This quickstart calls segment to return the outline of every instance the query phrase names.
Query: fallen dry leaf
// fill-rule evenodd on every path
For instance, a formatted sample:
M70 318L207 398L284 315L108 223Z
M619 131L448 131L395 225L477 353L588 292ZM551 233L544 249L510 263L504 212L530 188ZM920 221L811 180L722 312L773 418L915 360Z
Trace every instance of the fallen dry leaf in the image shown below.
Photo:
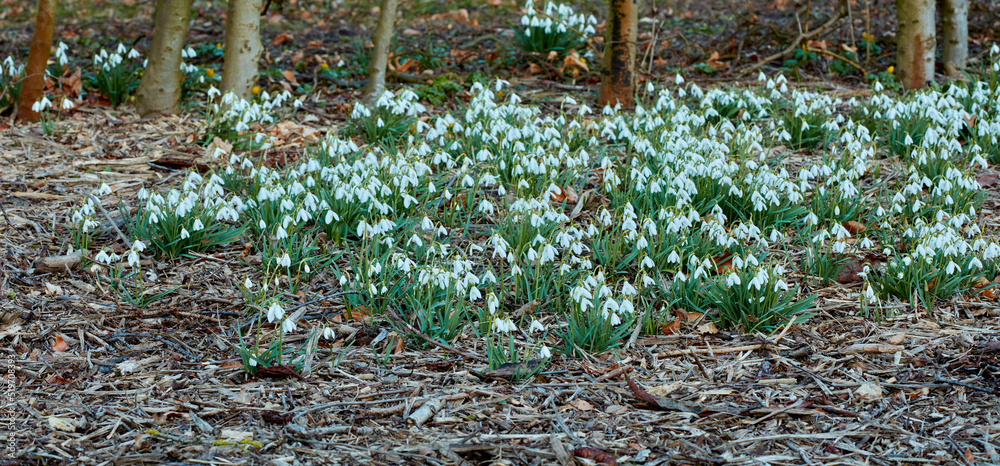
M858 274L863 272L864 268L863 264L851 258L847 263L842 271L838 275L835 280L838 283L844 284L860 282L861 278Z
M577 68L585 72L589 72L589 68L584 60L582 60L577 52L574 50L566 55L563 61L563 68Z
M556 189L559 191L553 191L550 196L552 202L559 203L565 201L569 203L574 203L578 201L578 196L573 190L569 188L565 188L557 186Z
M281 45L290 41L293 39L293 34L286 32L278 35L272 41L272 45L277 46Z
M901 332L890 337L888 341L891 345L900 345L904 342L905 338L905 332Z
M984 188L993 186L997 184L1000 175L993 173L989 173L981 175L977 178L977 182Z
M603 451L596 448L588 447L581 447L574 450L574 456L589 459L595 462L599 466L615 466L616 463L614 457Z
M697 327L696 329L699 334L717 334L719 331L714 322L709 321Z
M289 83L293 85L297 85L297 80L294 71L290 70L282 70L281 74Z
M592 404L582 399L578 398L569 402L570 405L576 408L581 411L589 411L594 409Z
M661 326L661 332L665 335L681 334L681 319L675 319L669 323L665 325Z
M69 347L69 346L60 335L56 335L55 342L52 346L53 350L57 352L65 352Z
M853 236L866 230L866 226L859 222L853 220L844 222L843 227Z

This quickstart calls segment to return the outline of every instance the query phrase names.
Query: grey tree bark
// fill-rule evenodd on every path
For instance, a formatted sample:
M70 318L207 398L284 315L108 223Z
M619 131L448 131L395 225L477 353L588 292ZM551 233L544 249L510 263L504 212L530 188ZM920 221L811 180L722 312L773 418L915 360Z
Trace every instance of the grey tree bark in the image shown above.
M389 49L393 38L395 17L397 10L397 0L381 0L378 22L373 35L374 50L368 67L368 82L363 91L364 99L369 105L373 105L385 90L386 67L387 67Z
M969 0L940 0L940 11L942 22L942 32L943 50L942 57L943 65L947 74L952 77L957 77L961 75L961 70L965 68L968 57L968 22Z
M260 16L262 5L262 0L229 0L225 31L223 75L221 84L223 93L232 92L243 99L249 99L251 95L251 90L258 78L258 62L263 51L260 36Z
M148 60L141 82L137 91L136 108L139 114L144 117L159 114L177 114L180 110L182 72L180 68L182 58L181 54L189 22L191 0L157 0L153 40L148 53Z
M929 82L934 80L934 65L936 44L935 29L935 7L934 0L896 0L897 16L897 75L901 84L907 89L915 89L924 87Z

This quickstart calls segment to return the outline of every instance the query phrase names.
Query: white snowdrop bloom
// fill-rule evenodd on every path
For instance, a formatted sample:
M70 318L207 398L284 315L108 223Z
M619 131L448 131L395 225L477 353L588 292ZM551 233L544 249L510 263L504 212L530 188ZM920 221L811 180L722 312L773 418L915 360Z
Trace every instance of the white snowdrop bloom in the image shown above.
M268 321L271 323L281 319L284 315L284 310L280 304L274 301L268 309L267 314Z
M286 251L278 260L278 265L282 267L288 268L291 267L291 261L290 257Z
M76 106L75 105L71 99L67 98L63 98L61 106L63 110L68 110L72 109Z
M200 219L195 219L195 220L192 225L192 230L195 231L200 231L204 229L204 225Z
M182 239L186 239L190 238L190 234L187 229L182 227L182 229L180 233L180 238Z
M286 319L282 321L282 333L289 333L297 330L297 326L291 319Z
M112 261L108 254L106 250L103 249L95 256L94 261L110 265Z
M133 249L129 253L127 257L127 261L129 265L129 266L134 267L138 265L139 265L140 260L137 252Z
M498 318L494 319L492 327L494 332L501 333L509 333L517 330L517 327L511 319L507 318Z
M656 282L650 277L647 274L643 273L641 280L644 287L648 287Z
M275 234L275 238L280 241L280 240L287 239L289 236L286 231L284 227L279 225Z
M328 326L324 328L323 334L323 338L328 340L332 340L336 337L336 332L330 327Z
M138 252L142 252L146 249L146 245L141 241L139 240L135 240L133 244L132 249Z
M247 277L244 282L244 288L249 291L253 289L254 285L252 281L251 281L249 277Z
M610 316L610 324L613 326L617 326L621 324L622 322L620 318L617 313L611 313Z
M539 357L543 358L544 359L548 359L552 357L549 347L543 345L539 351Z
M739 285L741 284L741 280L739 276L739 275L734 272L728 276L726 281L727 287L731 287L735 285Z
M949 261L949 262L946 267L946 272L948 275L952 275L953 273L957 271L961 271L961 267L953 261Z
M534 333L538 331L545 331L545 326L542 324L537 320L533 319L530 325L529 329L529 333Z
M651 258L648 255L644 257L640 263L640 267L645 268L653 268L656 266L655 265Z

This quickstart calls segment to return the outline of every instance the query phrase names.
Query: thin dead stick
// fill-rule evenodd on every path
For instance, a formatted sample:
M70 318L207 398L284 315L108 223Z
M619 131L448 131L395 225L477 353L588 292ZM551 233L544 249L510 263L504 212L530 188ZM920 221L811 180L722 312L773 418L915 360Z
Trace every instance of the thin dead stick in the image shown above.
M825 49L812 47L807 47L808 51L822 54L827 55L836 59L844 62L863 73L866 71L861 66L852 60L834 52Z
M601 382L605 381L609 379L615 378L625 373L631 372L633 370L633 366L629 365L625 365L606 373L596 378L596 382Z
M991 389L983 387L970 384L956 380L943 378L939 376L935 377L935 382L944 383L964 387L970 389L992 394L1000 397L1000 390Z
M132 246L132 241L128 239L118 227L116 223L110 216L106 209L102 205L99 199L95 196L89 192L85 194L94 202L97 208L102 212L113 228L128 247L131 248Z
M367 414L381 416L402 413L406 407L406 402L387 408L381 408L371 409L367 411ZM469 394L465 393L457 393L459 394L446 395L437 399L443 402L456 401L460 401L469 397ZM422 399L414 400L410 407L413 408L420 408L427 402L436 398L428 398L426 399Z
M795 322L795 319L790 319L788 323L783 329L780 333L773 341L775 344L779 343L781 339L785 336Z
M7 224L12 228L15 228L10 219L4 207L2 202L0 202L0 211L3 211L2 212Z
M473 353L460 350L449 345L438 341L421 332L408 323L403 320L391 309L387 309L387 315L399 324L404 326L407 332L419 337L429 343L450 352L485 363L489 363L486 357Z
M757 350L762 348L766 345L749 345L745 346L728 348L698 348L674 351L657 354L657 357L673 357L691 354L722 354Z
M840 8L837 13L828 21L819 27L809 32L799 34L795 39L790 46L782 51L772 55L744 69L737 74L737 77L744 76L758 70L767 64L783 57L795 51L803 41L816 36L833 26L837 21L845 16L844 8Z

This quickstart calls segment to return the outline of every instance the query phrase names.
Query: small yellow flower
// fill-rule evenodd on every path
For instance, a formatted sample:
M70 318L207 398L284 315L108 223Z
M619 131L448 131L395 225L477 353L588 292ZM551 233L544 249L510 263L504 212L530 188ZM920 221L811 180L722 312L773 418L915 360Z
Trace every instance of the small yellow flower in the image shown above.
M207 68L206 71L206 75L211 78L215 76L215 72L214 69L210 68Z
M252 94L255 95L259 94L261 91L261 90L259 86L253 86L253 88L251 90Z
M221 43L217 43L216 46L217 49L222 49L223 47Z
M889 74L892 74L894 71L894 66L892 66L890 65L887 70L888 75Z
M320 68L324 70L325 70L329 69L329 65L326 63L321 63Z

